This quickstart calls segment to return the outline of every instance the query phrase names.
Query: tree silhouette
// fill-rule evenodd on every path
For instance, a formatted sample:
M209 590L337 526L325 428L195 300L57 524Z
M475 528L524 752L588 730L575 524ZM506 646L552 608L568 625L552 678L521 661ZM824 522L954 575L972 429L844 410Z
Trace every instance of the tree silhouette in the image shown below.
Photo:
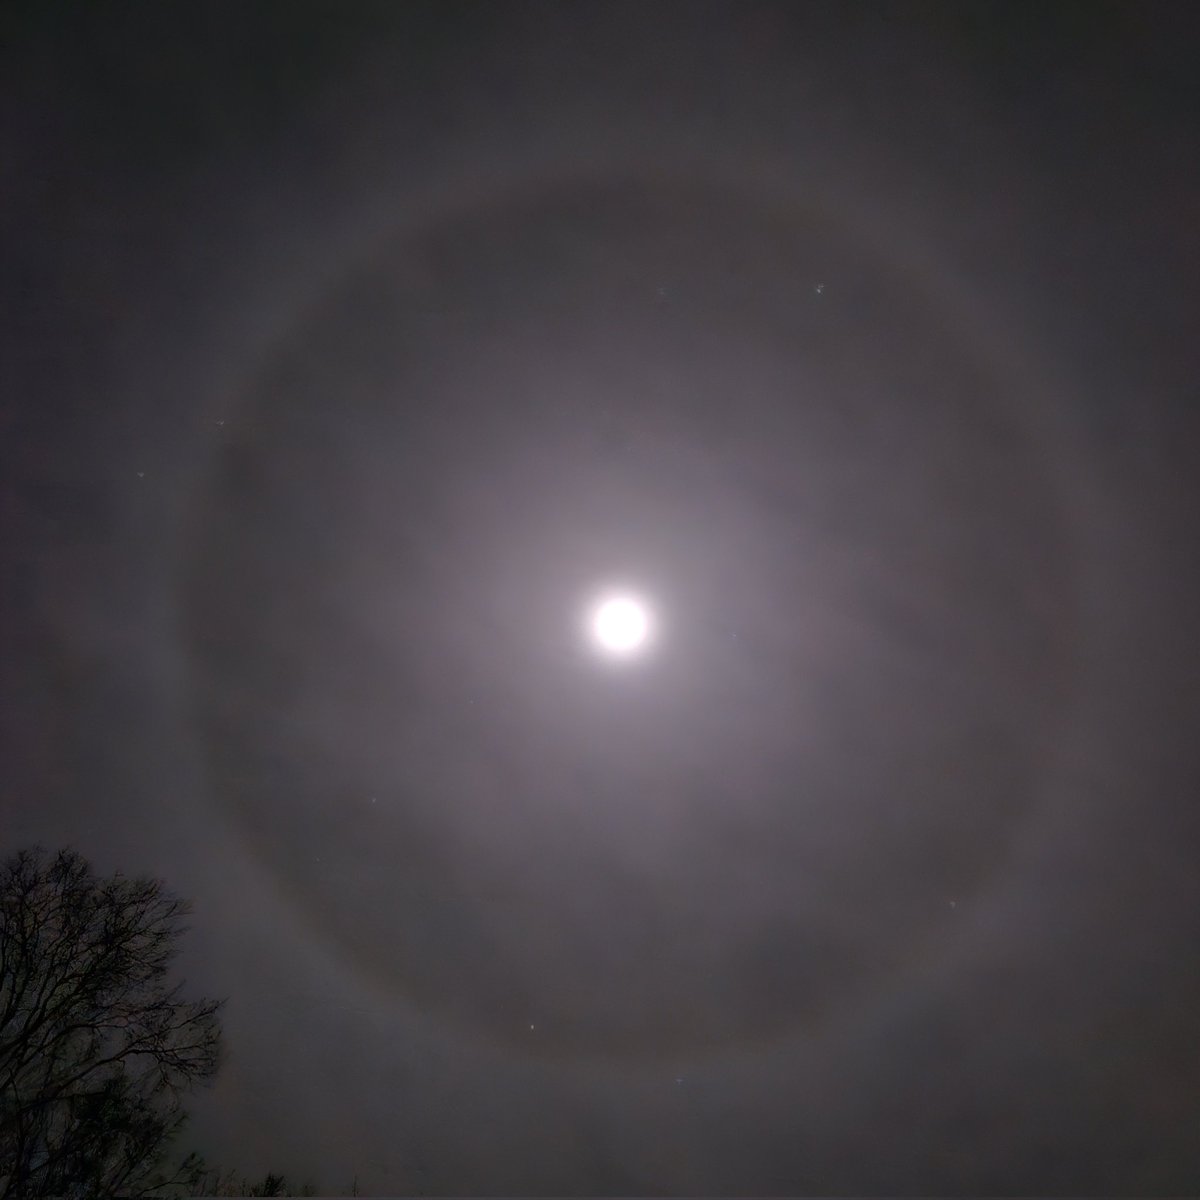
M256 1197L313 1196L317 1194L317 1187L310 1182L295 1186L283 1173L269 1172L258 1182L242 1177L236 1170L224 1171L210 1169L192 1181L188 1195L195 1197L205 1196Z
M139 1196L173 1184L185 1185L204 1170L199 1158L188 1156L169 1179L160 1170L171 1141L185 1123L182 1094L216 1074L220 1055L219 1000L185 1001L167 978L189 906L149 878L97 878L82 855L67 849L50 858L40 849L19 851L0 868L0 1196Z

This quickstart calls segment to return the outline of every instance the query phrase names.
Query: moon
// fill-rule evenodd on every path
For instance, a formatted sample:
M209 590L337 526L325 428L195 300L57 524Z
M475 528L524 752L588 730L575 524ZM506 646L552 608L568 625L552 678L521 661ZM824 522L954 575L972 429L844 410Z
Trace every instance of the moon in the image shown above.
M589 612L588 629L593 646L609 658L627 659L639 656L648 647L653 630L652 612L646 602L631 592L607 593L594 602Z

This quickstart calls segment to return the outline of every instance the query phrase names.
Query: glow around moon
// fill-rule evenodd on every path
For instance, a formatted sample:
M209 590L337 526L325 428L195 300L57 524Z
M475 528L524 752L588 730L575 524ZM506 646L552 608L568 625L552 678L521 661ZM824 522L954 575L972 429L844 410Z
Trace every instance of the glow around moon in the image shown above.
M622 659L634 658L645 652L652 638L654 623L650 607L643 599L630 592L614 592L603 595L592 604L588 614L587 627L592 645L601 653L608 657Z

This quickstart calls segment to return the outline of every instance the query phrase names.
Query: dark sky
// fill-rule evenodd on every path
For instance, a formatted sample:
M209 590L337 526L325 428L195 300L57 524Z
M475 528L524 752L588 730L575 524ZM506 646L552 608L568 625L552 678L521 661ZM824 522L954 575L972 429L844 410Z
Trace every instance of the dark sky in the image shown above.
M102 869L157 873L196 904L184 965L195 991L227 996L228 1066L196 1108L191 1140L217 1163L390 1193L1194 1193L1200 1182L1200 557L1197 553L1200 314L1199 26L1190 5L1037 4L6 5L0 20L0 396L3 402L3 846L75 844ZM659 617L652 651L617 668L581 637L581 605L614 581L641 589Z

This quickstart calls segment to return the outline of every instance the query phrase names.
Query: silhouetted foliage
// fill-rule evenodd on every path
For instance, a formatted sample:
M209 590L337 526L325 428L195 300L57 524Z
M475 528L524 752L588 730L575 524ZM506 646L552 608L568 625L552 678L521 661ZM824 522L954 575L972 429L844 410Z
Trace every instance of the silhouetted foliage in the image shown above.
M187 1187L205 1173L199 1157L189 1155L169 1177L160 1170L171 1141L185 1122L182 1094L216 1074L220 1053L219 1000L185 1001L167 978L189 906L151 878L96 878L84 857L67 849L50 858L41 849L18 852L0 868L0 1197L54 1195L71 1197L134 1196Z
M193 1181L189 1194L193 1196L221 1196L254 1197L312 1196L317 1194L317 1189L311 1181L299 1186L292 1185L284 1174L268 1172L262 1180L256 1182L244 1178L235 1171L223 1172L215 1169L205 1172Z

